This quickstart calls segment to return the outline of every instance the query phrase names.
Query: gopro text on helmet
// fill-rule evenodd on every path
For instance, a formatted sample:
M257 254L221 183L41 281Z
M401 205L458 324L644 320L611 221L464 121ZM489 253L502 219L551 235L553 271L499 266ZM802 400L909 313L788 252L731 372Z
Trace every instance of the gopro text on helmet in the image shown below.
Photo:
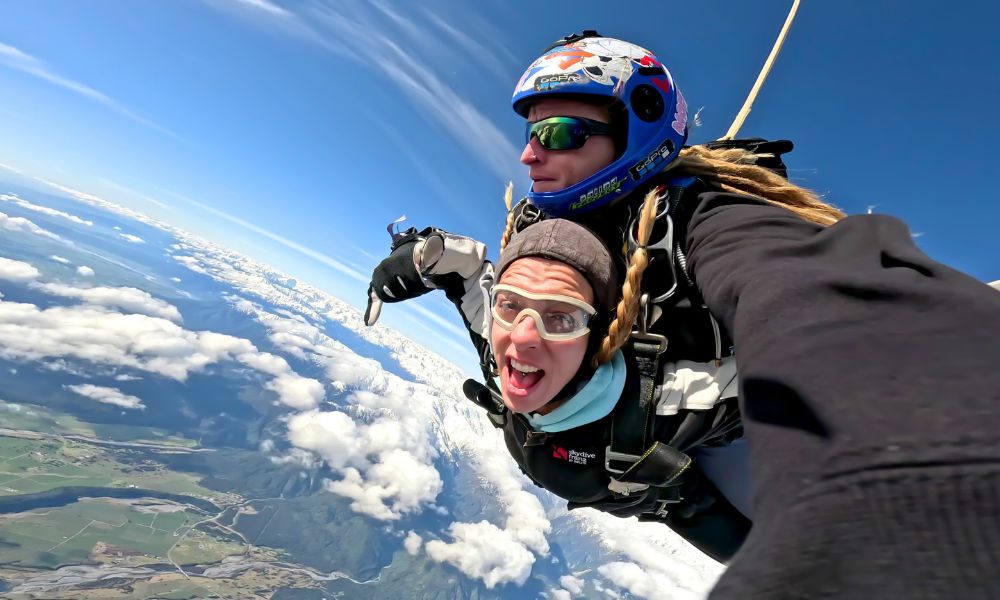
M536 78L533 86L535 91L543 91L552 89L563 85L580 82L583 78L575 73L563 73L552 75L544 75Z
M642 179L645 175L656 172L664 166L668 158L673 152L675 148L673 141L668 139L663 142L660 146L644 159L630 168L629 172L633 179L638 180Z

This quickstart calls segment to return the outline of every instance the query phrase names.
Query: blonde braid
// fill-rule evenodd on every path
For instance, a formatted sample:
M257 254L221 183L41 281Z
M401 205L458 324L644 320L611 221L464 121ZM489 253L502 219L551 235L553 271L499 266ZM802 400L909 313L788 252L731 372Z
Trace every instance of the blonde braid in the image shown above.
M770 170L754 164L754 153L739 148L713 149L697 145L683 149L676 160L668 166L667 170L679 170L686 174L700 177L708 183L730 192L751 196L788 209L804 219L825 226L832 225L846 216L844 212L825 202L813 191L797 186Z
M507 210L507 215L505 229L502 236L500 244L500 251L502 252L512 236L514 228L514 213L512 210L512 204L513 184L511 180L505 185L504 200Z
M591 360L590 366L595 369L601 364L609 362L615 353L625 344L631 332L640 308L642 274L648 266L648 255L645 248L654 226L660 199L660 189L652 189L645 197L640 213L637 239L638 247L631 253L622 292L622 297L617 306L615 318L609 326L607 336L603 339L599 348Z

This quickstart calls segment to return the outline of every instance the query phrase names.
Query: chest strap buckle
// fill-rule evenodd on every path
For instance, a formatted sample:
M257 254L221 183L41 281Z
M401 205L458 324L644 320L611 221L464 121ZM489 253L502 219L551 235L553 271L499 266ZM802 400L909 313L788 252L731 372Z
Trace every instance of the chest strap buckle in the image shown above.
M607 488L614 493L627 496L633 493L647 490L650 486L648 484L644 484L631 482L626 482L613 478L611 478Z
M607 472L619 475L624 473L642 457L637 455L628 454L614 451L610 445L608 445L605 454L605 468ZM616 469L611 467L611 461L627 463L629 465L624 469Z

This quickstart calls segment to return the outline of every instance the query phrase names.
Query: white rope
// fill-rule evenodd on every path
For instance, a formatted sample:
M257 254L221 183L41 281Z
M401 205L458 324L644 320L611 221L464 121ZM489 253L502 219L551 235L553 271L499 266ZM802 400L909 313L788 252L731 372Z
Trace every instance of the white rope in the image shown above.
M800 0L793 0L792 6L781 31L755 83L736 118L725 135L719 140L729 140L735 137L751 110L752 105L776 58L779 53L798 8Z

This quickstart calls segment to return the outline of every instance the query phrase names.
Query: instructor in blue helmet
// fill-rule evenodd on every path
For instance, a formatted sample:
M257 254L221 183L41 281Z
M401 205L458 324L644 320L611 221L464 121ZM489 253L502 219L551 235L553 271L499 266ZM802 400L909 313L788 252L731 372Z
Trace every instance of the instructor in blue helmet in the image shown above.
M750 452L754 527L710 597L715 598L1000 598L1000 376L995 366L1000 356L1000 296L984 284L928 258L914 244L905 224L885 215L846 216L807 190L786 181L781 156L792 144L751 140L686 147L686 105L669 72L648 50L587 32L562 39L531 64L514 89L513 108L527 119L524 161L533 181L528 197L511 210L504 239L542 219L561 216L590 226L613 249L621 248L625 286L622 333L650 360L723 360L733 351L739 366L739 403Z

